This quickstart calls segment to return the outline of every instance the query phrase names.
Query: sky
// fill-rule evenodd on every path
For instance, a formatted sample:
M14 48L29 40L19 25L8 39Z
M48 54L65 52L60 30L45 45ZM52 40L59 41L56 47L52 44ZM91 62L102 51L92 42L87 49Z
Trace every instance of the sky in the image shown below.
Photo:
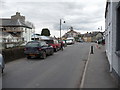
M54 36L59 37L60 35L60 18L62 21L62 31L62 35L66 33L70 29L68 28L73 27L74 30L78 32L83 33L95 31L99 31L101 30L97 28L100 28L102 25L102 30L100 31L104 31L105 27L105 14L106 0L0 0L0 16L3 18L10 18L11 16L16 14L16 12L20 12L21 14L22 15L26 17L26 21L29 21L33 23L35 27L35 33L39 33L40 34L43 28L47 28L50 30L51 36ZM65 23L63 23L64 22L65 20Z

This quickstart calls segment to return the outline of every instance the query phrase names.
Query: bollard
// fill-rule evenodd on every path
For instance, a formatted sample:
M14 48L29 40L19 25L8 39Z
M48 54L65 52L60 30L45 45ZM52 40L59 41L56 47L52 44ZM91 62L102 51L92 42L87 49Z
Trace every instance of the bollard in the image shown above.
M91 46L91 53L89 54L94 54L93 50L93 46Z

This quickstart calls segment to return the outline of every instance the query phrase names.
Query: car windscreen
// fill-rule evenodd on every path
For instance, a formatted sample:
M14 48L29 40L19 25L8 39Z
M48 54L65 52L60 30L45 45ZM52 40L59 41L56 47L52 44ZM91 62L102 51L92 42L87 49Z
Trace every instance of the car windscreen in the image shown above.
M29 43L25 46L30 47L38 47L39 45L39 43L35 42L31 42L33 43Z
M73 41L70 39L69 40L65 40L69 42L69 41Z

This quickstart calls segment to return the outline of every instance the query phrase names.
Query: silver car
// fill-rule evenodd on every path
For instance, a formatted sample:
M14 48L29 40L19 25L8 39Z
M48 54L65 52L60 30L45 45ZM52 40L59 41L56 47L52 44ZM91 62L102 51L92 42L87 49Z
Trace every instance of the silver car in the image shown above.
M3 73L5 65L4 60L2 54L0 54L0 72Z

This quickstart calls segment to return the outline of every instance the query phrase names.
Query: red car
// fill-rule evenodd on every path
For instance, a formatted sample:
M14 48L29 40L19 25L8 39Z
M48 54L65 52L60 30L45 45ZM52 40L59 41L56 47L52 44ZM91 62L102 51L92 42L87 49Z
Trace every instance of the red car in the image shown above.
M59 49L60 51L61 45L58 41L59 40L54 39L52 40L45 40L49 45L53 46L55 52L57 52Z

